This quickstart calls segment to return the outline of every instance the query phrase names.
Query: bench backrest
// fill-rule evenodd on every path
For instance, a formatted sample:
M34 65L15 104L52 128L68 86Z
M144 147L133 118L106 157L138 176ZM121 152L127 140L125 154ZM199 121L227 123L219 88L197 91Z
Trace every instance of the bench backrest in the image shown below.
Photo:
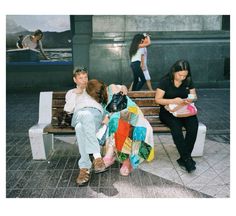
M144 114L145 116L152 126L154 132L165 132L169 131L169 128L162 124L159 119L159 115L160 107L155 101L155 91L130 91L132 92L128 92L128 96L138 105ZM50 128L47 129L48 132L59 133L70 133L74 132L74 129L70 127L66 128L62 128L62 129L58 127L58 117L59 113L63 111L64 106L65 102L65 96L66 92L53 92L52 109L52 120Z

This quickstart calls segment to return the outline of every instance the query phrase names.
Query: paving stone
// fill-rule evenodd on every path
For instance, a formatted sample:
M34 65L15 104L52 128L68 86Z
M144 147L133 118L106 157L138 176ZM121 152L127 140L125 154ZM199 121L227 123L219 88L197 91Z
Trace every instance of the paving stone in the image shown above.
M54 196L55 190L57 189L53 188L45 188L42 192L40 198L53 198Z
M63 198L64 196L64 194L66 190L66 188L59 188L57 187L53 196L55 198Z
M66 190L64 194L64 198L74 198L75 197L77 188L75 187L69 187L67 188L66 189Z
M20 192L21 194L21 189L12 189L9 193L5 194L8 195L5 197L10 198L15 198L19 197Z
M62 174L59 179L59 181L57 187L67 187L68 184L70 180L70 178L72 174L72 170L64 170Z
M85 198L87 193L87 188L89 187L77 187L77 189L75 195L76 198Z

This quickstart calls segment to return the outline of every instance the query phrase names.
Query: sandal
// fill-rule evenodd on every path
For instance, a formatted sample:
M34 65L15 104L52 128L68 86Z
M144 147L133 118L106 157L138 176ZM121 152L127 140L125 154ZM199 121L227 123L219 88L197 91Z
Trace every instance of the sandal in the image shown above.
M123 163L121 168L120 169L120 174L123 176L128 176L132 171L133 170L131 165L129 159L126 159Z
M98 158L97 158L93 161L94 171L95 173L99 173L107 171L105 164L102 158L100 157Z
M89 170L85 168L81 168L80 171L80 172L76 180L77 184L80 186L86 185L89 181L90 179L90 172Z
M106 168L114 164L115 161L115 157L113 156L104 156L103 159L104 163L106 167Z

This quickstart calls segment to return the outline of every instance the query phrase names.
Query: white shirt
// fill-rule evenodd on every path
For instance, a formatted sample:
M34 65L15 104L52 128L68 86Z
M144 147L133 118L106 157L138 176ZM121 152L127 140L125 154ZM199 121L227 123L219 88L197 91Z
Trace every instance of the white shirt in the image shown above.
M22 43L25 48L36 49L37 47L37 43L36 43L31 40L31 36L29 35L25 36L25 37L22 42ZM38 41L39 45L39 49L42 49L42 43L39 39L39 43Z
M141 63L141 56L144 55L144 50L145 52L144 48L139 48L136 53L136 54L132 56L131 61L131 62L140 61Z
M147 48L146 47L142 48L144 49L144 70L147 70Z
M76 111L86 107L90 107L98 109L103 115L103 108L101 104L100 104L94 99L89 95L87 93L85 89L82 94L77 94L73 91L76 89L70 89L66 94L66 98L65 96L66 103L64 106L64 111L69 112L67 113L72 113Z

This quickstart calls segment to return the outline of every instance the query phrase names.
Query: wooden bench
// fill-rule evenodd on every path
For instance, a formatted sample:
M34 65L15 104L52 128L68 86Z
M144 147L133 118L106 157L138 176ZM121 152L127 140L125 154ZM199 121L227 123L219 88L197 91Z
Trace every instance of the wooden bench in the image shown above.
M64 141L71 139L75 141L75 133L74 128L70 127L64 128L60 128L58 125L58 115L63 109L65 102L65 96L66 92L40 92L39 109L39 119L37 124L33 126L29 129L29 135L33 159L38 160L43 159L47 159L50 153L52 153L54 149L54 137L58 138L62 136ZM134 92L129 92L128 96L134 100L136 104L140 107L145 116L153 127L153 132L162 133L170 133L170 130L167 126L160 122L159 116L160 106L156 103L154 99L155 95L155 91L138 91ZM197 138L194 149L191 156L202 156L204 147L206 131L206 127L203 123L199 123L198 133Z

